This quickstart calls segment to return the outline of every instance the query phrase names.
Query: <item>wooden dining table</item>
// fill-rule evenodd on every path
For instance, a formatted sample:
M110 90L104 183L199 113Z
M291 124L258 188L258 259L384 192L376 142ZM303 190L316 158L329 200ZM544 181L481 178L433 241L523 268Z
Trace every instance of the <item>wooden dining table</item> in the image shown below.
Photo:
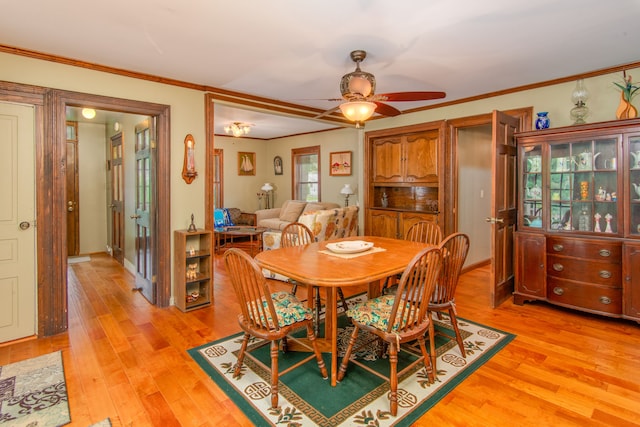
M381 284L386 278L402 273L414 256L423 249L432 245L397 239L374 236L355 236L342 239L318 242L303 246L283 248L262 252L256 255L255 259L261 267L283 275L308 286L317 286L326 290L326 304L324 338L318 338L321 349L331 351L331 385L335 386L337 382L337 289L352 286L368 285L368 297L373 298L380 294ZM326 248L327 244L350 240L360 240L373 243L373 248L357 254L345 254L333 253Z

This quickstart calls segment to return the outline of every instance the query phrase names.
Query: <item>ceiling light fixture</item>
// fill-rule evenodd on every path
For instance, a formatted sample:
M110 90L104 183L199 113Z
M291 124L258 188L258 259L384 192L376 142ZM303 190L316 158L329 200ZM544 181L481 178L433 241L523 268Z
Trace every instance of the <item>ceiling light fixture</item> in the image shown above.
M96 112L95 109L89 108L83 108L82 111L82 116L87 119L92 119L96 116Z
M233 123L224 127L224 131L228 134L232 135L235 137L240 137L245 135L249 133L252 125L250 124L239 122L233 122Z
M345 117L350 120L356 122L356 127L357 127L372 116L377 106L374 102L370 102L362 100L357 101L351 101L343 103L339 107Z

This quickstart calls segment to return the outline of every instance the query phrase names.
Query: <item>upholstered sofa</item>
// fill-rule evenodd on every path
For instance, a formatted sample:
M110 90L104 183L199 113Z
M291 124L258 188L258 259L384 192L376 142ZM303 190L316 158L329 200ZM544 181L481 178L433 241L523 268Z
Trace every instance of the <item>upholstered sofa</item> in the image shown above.
M315 242L323 241L358 235L358 212L359 208L355 205L342 208L325 209L303 212L298 219L299 222L305 225L313 232ZM263 250L277 249L280 245L280 238L281 230L273 230L264 232L263 239Z
M304 213L308 212L341 207L337 203L325 202L308 202L296 200L286 200L280 208L263 209L255 212L256 226L263 227L273 230L281 230L290 223L297 222L300 216Z
M298 222L305 224L312 232L316 242L358 235L358 206L348 206L348 207L328 209L310 210L303 212L298 218ZM263 233L263 250L270 250L279 248L281 239L281 230L270 230ZM287 277L271 272L267 269L263 269L264 275L269 278L285 281L290 281Z

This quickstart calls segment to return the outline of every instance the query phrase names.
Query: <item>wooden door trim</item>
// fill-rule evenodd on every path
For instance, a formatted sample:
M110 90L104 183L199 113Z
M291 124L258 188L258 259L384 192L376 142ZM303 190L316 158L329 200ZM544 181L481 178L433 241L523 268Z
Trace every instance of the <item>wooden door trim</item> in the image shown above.
M68 329L67 306L67 267L65 170L66 142L66 106L81 106L157 117L158 206L157 230L169 230L171 226L170 217L170 106L82 93L0 81L0 97L3 101L27 103L35 106L36 134L36 186L38 313L38 336L48 336L63 332ZM158 233L158 306L168 306L171 294L171 233Z
M457 195L458 181L458 177L456 172L458 163L458 157L457 150L458 144L457 140L458 130L469 127L473 127L492 124L493 113L484 114L460 118L450 119L446 120L447 132L446 130L444 170L445 182L450 183L450 185L445 186L443 206L449 206L452 214L444 216L443 233L448 235L457 231L458 213ZM525 107L521 108L508 110L502 112L510 116L519 118L520 122L520 131L531 130L533 113L533 107Z

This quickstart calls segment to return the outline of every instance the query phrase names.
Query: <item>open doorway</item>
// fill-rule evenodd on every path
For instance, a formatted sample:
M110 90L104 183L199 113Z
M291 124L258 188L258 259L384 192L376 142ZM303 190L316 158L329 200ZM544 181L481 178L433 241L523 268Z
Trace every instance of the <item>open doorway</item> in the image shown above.
M495 308L512 295L514 280L513 249L513 235L516 226L517 192L516 174L517 156L515 132L530 129L531 123L532 107L502 112L498 111L488 114L447 121L449 138L446 151L452 156L447 168L447 182L452 183L447 188L445 197L452 202L453 218L446 225L446 235L458 231L469 234L472 242L465 270L488 264L491 266L491 303Z
M76 255L69 258L67 262L81 262L89 259L89 255L106 251L136 277L136 286L150 302L156 303L152 277L155 260L147 256L150 252L148 245L154 233L149 228L149 205L145 200L153 200L137 190L152 191L156 186L154 182L145 182L155 175L155 171L146 169L157 162L150 160L153 150L148 149L149 141L157 139L154 134L151 138L153 118L149 116L91 109L87 118L80 107L66 107L67 127L67 242L69 255Z
M457 164L458 188L457 204L459 211L457 218L457 231L467 234L474 244L470 246L465 266L469 269L487 265L491 262L491 240L490 229L484 220L491 215L492 167L491 163L492 131L490 123L485 125L472 126L459 129L457 135L457 146L458 160Z

